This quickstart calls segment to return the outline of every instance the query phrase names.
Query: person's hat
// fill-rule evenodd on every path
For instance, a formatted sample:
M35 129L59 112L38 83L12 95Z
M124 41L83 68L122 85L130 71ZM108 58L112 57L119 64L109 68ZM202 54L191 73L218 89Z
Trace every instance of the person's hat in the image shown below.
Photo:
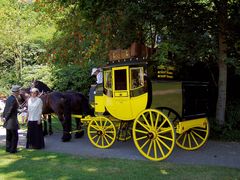
M91 74L91 76L95 74L94 73L99 69L97 68L93 68Z
M38 88L33 88L29 91L33 93L34 92L38 92L39 94L39 92Z
M13 85L11 89L12 92L19 92L21 87L18 85Z

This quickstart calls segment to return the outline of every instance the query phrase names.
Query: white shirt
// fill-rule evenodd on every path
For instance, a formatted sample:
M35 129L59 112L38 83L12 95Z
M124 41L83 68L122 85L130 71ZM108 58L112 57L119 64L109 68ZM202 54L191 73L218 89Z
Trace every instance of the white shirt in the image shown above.
M42 111L43 104L42 100L38 97L30 97L28 101L28 121L37 121L41 119Z
M96 77L97 79L96 83L97 81L97 84L101 84L103 81L103 75L101 70L97 75Z

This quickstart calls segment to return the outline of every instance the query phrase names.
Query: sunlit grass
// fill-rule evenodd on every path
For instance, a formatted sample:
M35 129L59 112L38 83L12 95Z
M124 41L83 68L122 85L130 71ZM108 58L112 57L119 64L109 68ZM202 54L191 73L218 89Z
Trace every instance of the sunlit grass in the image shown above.
M57 179L61 180L80 179L94 179L98 180L105 179L154 179L240 179L240 173L239 169L221 167L207 166L180 165L164 162L156 162L137 160L110 159L98 158L89 158L58 153L52 153L39 150L28 150L22 149L18 154L10 154L5 152L3 147L0 147L0 179L8 180L17 179L31 179L35 180L40 179Z

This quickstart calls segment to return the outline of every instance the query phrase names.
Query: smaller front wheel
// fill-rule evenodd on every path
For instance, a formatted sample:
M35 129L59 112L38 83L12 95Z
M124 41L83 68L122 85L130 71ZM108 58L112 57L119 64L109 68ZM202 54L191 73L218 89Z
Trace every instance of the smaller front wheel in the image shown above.
M100 148L107 148L111 146L114 142L116 138L116 130L114 125L112 121L105 117L101 117L101 116L99 117L94 117L90 122L88 126L88 137L92 144L97 147Z

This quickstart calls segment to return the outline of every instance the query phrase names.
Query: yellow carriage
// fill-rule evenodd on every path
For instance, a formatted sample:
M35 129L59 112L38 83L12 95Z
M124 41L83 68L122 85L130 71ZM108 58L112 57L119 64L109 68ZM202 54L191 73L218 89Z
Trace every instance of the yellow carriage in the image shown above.
M87 131L89 139L93 145L99 148L109 148L116 140L124 141L128 140L132 137L136 147L142 155L148 159L155 161L159 161L168 157L173 150L175 144L184 149L189 150L195 150L202 146L207 140L209 129L208 121L204 114L186 119L182 118L177 112L170 108L164 107L151 108L152 98L155 98L152 94L152 86L151 82L146 75L147 67L147 62L142 59L140 60L136 58L125 61L117 62L112 62L103 68L103 87L96 89L101 89L100 92L97 92L94 98L95 117L87 116L80 120L87 125Z

